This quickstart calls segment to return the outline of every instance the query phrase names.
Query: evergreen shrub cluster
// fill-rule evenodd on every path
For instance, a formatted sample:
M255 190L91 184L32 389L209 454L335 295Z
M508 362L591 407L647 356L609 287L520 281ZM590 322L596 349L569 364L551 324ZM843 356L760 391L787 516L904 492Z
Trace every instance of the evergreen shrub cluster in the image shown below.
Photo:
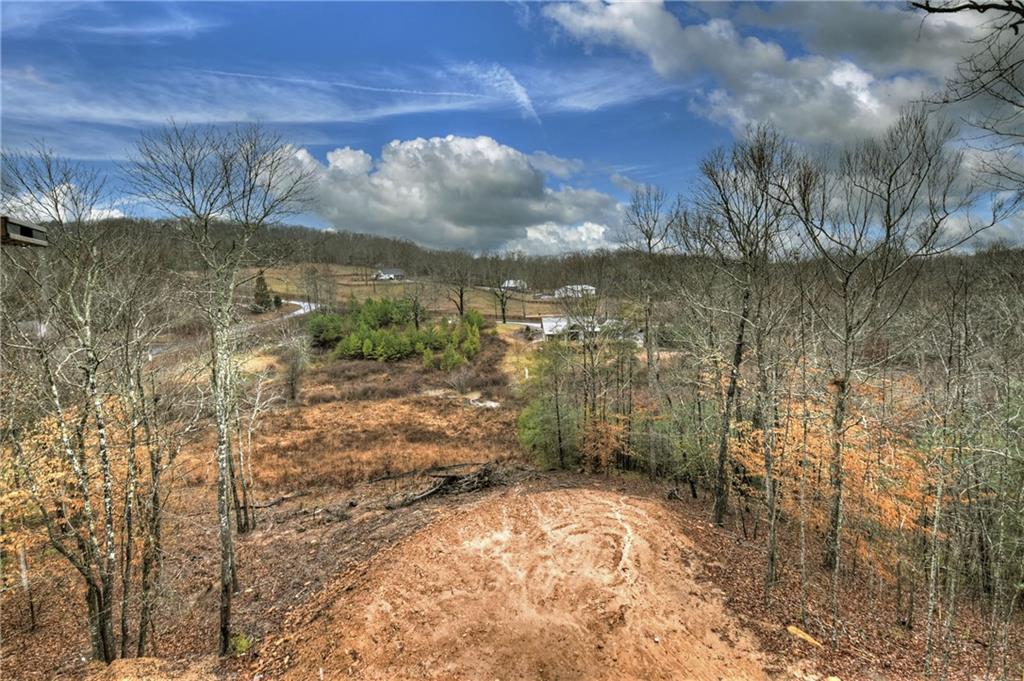
M445 319L436 324L416 326L416 321L424 316L411 301L384 298L369 299L362 303L351 303L347 314L314 314L307 321L307 329L314 346L331 350L335 358L370 359L381 361L396 361L414 356L421 356L425 368L438 368L449 371L459 367L478 353L481 345L480 334L483 318L478 312L470 311L459 321Z

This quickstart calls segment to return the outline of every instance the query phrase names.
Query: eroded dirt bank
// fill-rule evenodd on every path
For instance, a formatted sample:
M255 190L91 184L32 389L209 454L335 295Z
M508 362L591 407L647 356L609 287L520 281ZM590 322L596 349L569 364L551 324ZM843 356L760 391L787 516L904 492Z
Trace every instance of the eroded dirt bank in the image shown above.
M766 679L767 658L722 604L721 592L696 579L701 557L671 514L660 504L604 490L580 489L533 491L519 484L460 509L377 556L361 570L343 577L290 617L284 635L269 644L254 671L257 678L460 679Z

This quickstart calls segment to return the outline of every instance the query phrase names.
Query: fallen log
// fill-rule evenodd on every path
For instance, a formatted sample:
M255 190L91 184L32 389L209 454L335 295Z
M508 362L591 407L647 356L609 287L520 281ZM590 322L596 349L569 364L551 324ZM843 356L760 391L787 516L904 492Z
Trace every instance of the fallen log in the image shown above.
M255 504L252 508L260 509L273 507L279 505L285 501L295 498L305 496L309 493L306 491L301 491L284 495L270 501Z
M452 469L485 465L481 462L465 462L461 463L434 466L424 469L416 469L399 473L389 474L370 479L368 482L373 483L384 481L401 479L425 474L429 474Z
M479 490L499 483L495 475L495 468L493 463L486 463L474 472L460 475L451 473L430 475L437 481L425 490L407 495L396 503L389 502L385 507L390 509L408 506L438 494L464 493Z

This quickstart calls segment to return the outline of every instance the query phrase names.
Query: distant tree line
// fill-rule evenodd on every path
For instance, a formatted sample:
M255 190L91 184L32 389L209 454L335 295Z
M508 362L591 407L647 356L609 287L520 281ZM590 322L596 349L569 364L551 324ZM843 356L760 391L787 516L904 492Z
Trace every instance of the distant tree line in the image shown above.
M433 278L446 286L455 300L452 304L457 310L460 287L464 296L469 287L495 288L495 295L503 295L506 306L514 290L505 286L508 282L523 281L531 291L551 291L566 284L583 283L597 262L616 275L610 280L621 281L634 275L637 265L652 258L631 251L602 249L588 252L572 252L554 256L531 255L518 252L487 252L475 254L465 251L445 251L426 248L409 241L368 234L324 230L285 224L270 224L250 238L248 247L253 254L252 262L269 265L340 265L363 269L368 281L379 267L398 267L409 277ZM180 226L175 219L159 218L119 217L94 221L108 228L120 230L124 238L160 252L161 267L180 272L193 271L202 266L202 259L193 251L180 248ZM220 218L211 220L210 229L228 244L240 234L238 225ZM655 252L654 259L661 261L675 260L675 256Z

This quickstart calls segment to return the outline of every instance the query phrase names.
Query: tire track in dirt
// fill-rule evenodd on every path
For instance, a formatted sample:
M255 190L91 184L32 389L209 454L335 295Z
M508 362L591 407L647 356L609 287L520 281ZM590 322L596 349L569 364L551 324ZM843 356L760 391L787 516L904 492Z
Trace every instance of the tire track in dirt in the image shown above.
M354 583L332 590L318 617L299 618L261 665L265 678L448 679L694 679L766 679L767 660L751 637L725 609L719 591L697 581L695 573L700 557L670 512L659 503L594 489L536 491L517 485L455 511L372 560Z

